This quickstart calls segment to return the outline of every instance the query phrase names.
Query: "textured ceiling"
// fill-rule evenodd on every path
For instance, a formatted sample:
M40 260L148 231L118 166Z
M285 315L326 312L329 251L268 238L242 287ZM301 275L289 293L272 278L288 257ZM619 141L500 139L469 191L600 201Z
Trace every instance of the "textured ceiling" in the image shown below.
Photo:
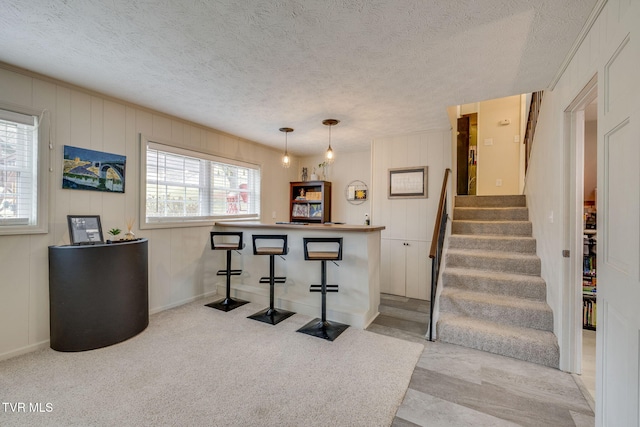
M320 154L327 146L329 133L321 120L334 117L342 122L332 129L332 145L336 152L367 149L372 138L449 127L445 107L545 89L555 76L597 0L274 0L270 1L244 0L191 1L71 0L0 0L0 61L40 73L265 144L282 148L285 136L277 130L284 125L296 129L289 137L290 151L299 155Z

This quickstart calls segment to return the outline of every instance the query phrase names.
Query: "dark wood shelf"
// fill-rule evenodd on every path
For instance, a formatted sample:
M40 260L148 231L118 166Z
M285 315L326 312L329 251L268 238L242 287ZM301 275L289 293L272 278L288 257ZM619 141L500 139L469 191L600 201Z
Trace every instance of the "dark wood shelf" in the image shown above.
M299 182L290 182L290 222L321 223L331 222L331 182L325 181L301 181ZM307 198L308 193L312 193L314 197Z

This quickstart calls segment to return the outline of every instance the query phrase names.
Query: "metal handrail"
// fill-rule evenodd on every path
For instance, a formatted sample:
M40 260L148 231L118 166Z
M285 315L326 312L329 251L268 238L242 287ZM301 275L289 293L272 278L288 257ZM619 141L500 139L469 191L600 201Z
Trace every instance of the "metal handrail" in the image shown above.
M447 212L447 196L446 192L448 180L448 177L451 173L451 169L447 168L444 173L444 175L439 204L434 229L429 257L432 261L431 288L430 319L429 317L429 340L433 342L433 319L435 300L443 246L444 246L444 239L446 232Z

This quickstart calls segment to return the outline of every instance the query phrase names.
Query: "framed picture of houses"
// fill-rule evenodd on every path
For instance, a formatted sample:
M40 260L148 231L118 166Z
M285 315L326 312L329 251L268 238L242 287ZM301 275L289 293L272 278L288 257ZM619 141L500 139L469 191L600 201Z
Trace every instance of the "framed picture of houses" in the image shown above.
M120 193L124 193L125 187L126 156L64 145L64 159L62 188L71 189L88 190Z

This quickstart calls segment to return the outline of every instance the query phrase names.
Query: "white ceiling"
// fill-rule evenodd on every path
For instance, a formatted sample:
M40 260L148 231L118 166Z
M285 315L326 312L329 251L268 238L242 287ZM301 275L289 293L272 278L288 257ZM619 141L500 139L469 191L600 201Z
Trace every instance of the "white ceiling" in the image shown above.
M449 129L445 107L544 89L551 83L597 0L401 0L180 0L104 0L28 1L0 0L0 61L49 76L268 145L283 148L285 136L277 130L284 125L296 129L289 136L289 151L299 155L319 154L327 148L328 130L321 121L331 117L342 121L332 129L332 145L336 153L367 149L372 138L432 129Z

